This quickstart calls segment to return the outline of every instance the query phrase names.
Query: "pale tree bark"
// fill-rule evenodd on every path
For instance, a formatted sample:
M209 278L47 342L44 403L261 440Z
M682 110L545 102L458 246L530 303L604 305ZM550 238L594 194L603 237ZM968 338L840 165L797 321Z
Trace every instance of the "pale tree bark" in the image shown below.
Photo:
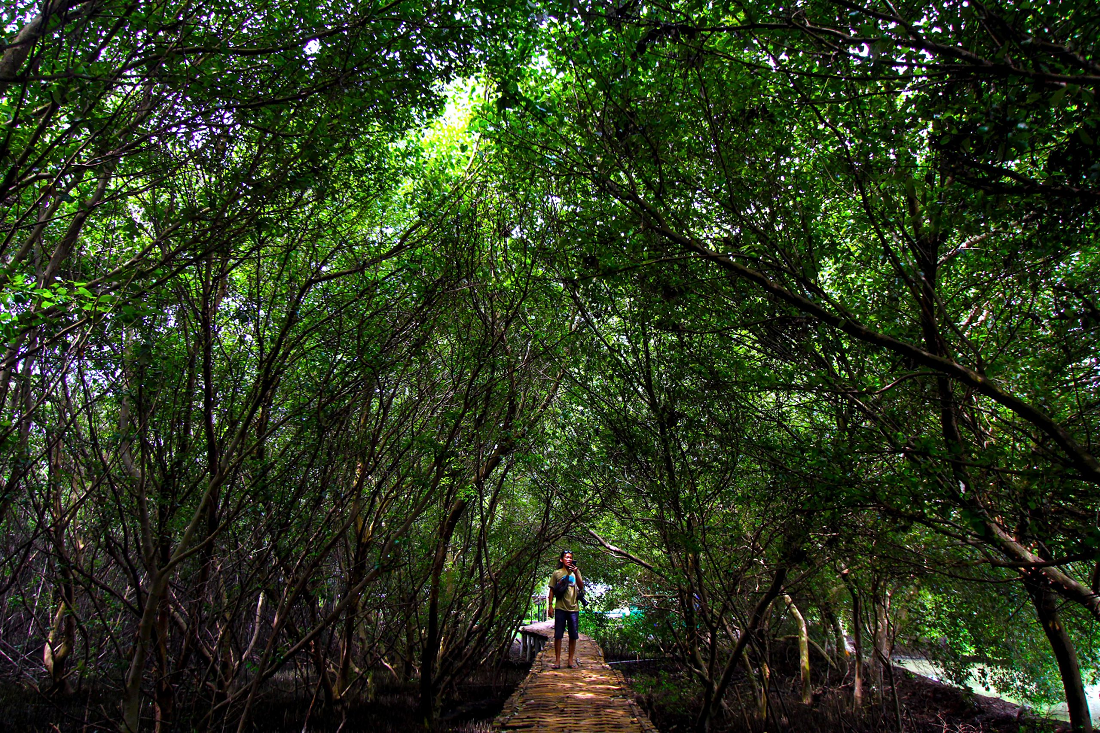
M50 677L49 694L60 696L68 695L72 689L68 677L69 660L75 648L76 634L76 587L73 564L80 559L68 549L67 531L69 516L62 490L62 436L47 430L48 454L48 484L50 492L51 526L50 531L55 557L57 576L56 590L58 598L56 611L53 616L46 644L43 649L43 662Z
M892 650L889 647L889 618L891 598L891 590L882 587L882 583L876 580L873 584L871 598L874 614L873 653L872 677L877 701L881 702L885 693L884 684L887 674L887 668Z
M862 627L862 612L860 595L852 583L847 581L848 589L851 596L852 608L854 672L853 676L852 699L853 708L858 711L862 708L863 698L864 665L863 660Z
M839 667L842 663L845 677L850 667L850 654L847 643L847 637L840 614L835 611L831 603L823 599L818 605L823 618L827 620L828 625L833 637L833 654Z
M804 617L789 595L784 594L783 599L787 604L796 622L798 633L801 686L801 701L805 704L812 704L812 696L811 671L809 652L809 638L808 625Z

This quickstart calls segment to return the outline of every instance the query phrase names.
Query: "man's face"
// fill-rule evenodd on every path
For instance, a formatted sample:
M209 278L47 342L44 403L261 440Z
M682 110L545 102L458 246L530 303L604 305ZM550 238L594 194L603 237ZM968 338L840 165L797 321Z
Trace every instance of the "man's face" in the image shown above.
M568 568L573 564L573 557L572 553L565 553L562 559L564 566Z

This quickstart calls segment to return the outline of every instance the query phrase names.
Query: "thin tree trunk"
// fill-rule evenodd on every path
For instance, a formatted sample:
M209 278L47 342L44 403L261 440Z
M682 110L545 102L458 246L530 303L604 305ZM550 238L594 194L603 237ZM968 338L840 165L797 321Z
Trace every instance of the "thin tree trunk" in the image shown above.
M762 661L758 670L759 684L755 686L757 693L757 718L767 727L767 718L769 710L770 668L766 661Z
M836 660L838 669L843 665L843 675L846 676L850 668L850 655L848 648L846 634L840 617L828 603L820 602L819 608L823 616L827 621L833 636L833 655Z
M456 527L468 504L465 499L458 499L451 506L440 530L439 542L433 560L429 594L427 635L422 653L420 677L420 715L429 729L434 727L438 712L437 705L438 695L436 670L440 647L439 610L440 583L450 541Z
M65 696L71 692L71 686L68 681L67 674L69 660L75 646L76 619L75 614L75 582L72 566L72 560L66 548L66 534L67 524L61 486L61 436L54 437L47 431L47 441L49 445L49 475L48 482L51 491L52 533L60 581L57 588L59 598L57 607L43 651L43 660L50 677L49 695Z
M863 698L863 692L862 688L864 672L863 667L862 626L860 597L854 587L849 586L852 600L854 658L854 671L852 701L854 710L858 711L862 708Z
M880 704L884 704L885 698L885 681L890 652L888 648L889 613L890 609L890 591L884 588L880 594L877 590L882 587L876 582L876 588L872 593L872 600L874 612L873 659L873 676L876 699Z
M158 673L155 688L155 733L167 733L172 730L175 710L175 693L169 658L168 641L170 613L168 596L164 596L160 601L156 624L156 640Z
M723 698L731 680L733 672L742 656L746 646L761 624L774 599L780 595L787 571L784 566L777 570L770 586L753 610L748 624L739 637L717 684L708 685L705 690L703 704L695 722L695 728L698 733L707 733L718 702Z
M807 705L812 703L811 666L810 667L808 625L805 619L789 595L785 594L783 597L796 621L798 629L799 652L801 680L801 701Z
M363 509L361 495L357 495L353 502L354 526L354 543L349 560L347 591L353 597L346 610L344 620L340 634L340 655L335 684L337 699L342 700L344 691L351 685L352 660L361 602L361 593L355 590L362 581L366 574L367 551L373 538L373 525L368 525L362 514ZM362 459L357 463L355 488L357 492L361 492L369 469ZM365 407L359 419L358 432L362 435L366 429L369 412Z
M340 635L340 655L335 686L337 700L343 699L343 693L351 684L352 659L355 645L356 630L360 611L361 593L354 592L365 576L366 550L370 543L364 536L365 523L360 518L355 521L355 543L348 572L347 592L354 595L345 612ZM358 502L354 510L357 514L360 510Z
M1061 621L1057 606L1057 599L1038 573L1032 573L1025 580L1025 584L1034 606L1042 628L1047 637L1058 665L1064 688L1070 720L1071 728L1074 733L1088 733L1092 731L1091 718L1074 644Z
M440 653L439 604L440 580L453 534L469 503L468 499L458 498L451 505L446 518L440 529L439 540L433 560L429 593L428 628L422 656L420 683L420 715L430 729L434 725L438 714L439 692L437 669ZM485 481L513 449L515 445L526 433L526 429L518 430L516 435L509 435L514 423L516 409L514 399L510 397L508 411L502 426L502 432L507 436L497 447L473 477L473 484L479 488L478 495ZM548 404L548 399L535 412L536 417L542 414Z

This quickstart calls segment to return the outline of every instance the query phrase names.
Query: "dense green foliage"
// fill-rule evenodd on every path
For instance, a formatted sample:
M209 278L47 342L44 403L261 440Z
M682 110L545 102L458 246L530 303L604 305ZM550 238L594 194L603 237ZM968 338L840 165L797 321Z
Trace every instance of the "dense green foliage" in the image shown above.
M79 687L106 691L120 703L111 720L123 730L249 729L257 704L300 680L331 709L368 695L373 673L419 683L423 720L433 726L449 689L473 668L502 657L549 568L550 549L568 541L592 579L612 586L604 603L640 609L617 627L592 619L593 631L638 653L675 655L699 683L698 729L715 725L736 672L750 679L766 721L772 642L794 636L852 684L853 721L863 715L862 695L885 701L894 649L930 656L960 681L978 667L1002 688L1035 701L1068 700L1075 730L1090 728L1081 688L1100 666L1100 361L1100 145L1100 17L1091 3L687 2L195 3L58 0L5 6L0 78L0 509L5 675L63 701Z

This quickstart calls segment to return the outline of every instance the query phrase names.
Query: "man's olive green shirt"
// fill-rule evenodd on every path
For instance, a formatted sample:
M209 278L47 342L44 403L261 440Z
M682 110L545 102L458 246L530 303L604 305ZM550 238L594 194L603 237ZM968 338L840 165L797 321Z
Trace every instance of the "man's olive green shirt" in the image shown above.
M575 574L576 582L570 584L561 597L555 597L554 609L570 612L575 612L579 611L578 594L578 583L584 583L578 570ZM569 575L569 570L565 568L561 568L553 572L550 578L550 587L552 591L559 580L564 576Z

